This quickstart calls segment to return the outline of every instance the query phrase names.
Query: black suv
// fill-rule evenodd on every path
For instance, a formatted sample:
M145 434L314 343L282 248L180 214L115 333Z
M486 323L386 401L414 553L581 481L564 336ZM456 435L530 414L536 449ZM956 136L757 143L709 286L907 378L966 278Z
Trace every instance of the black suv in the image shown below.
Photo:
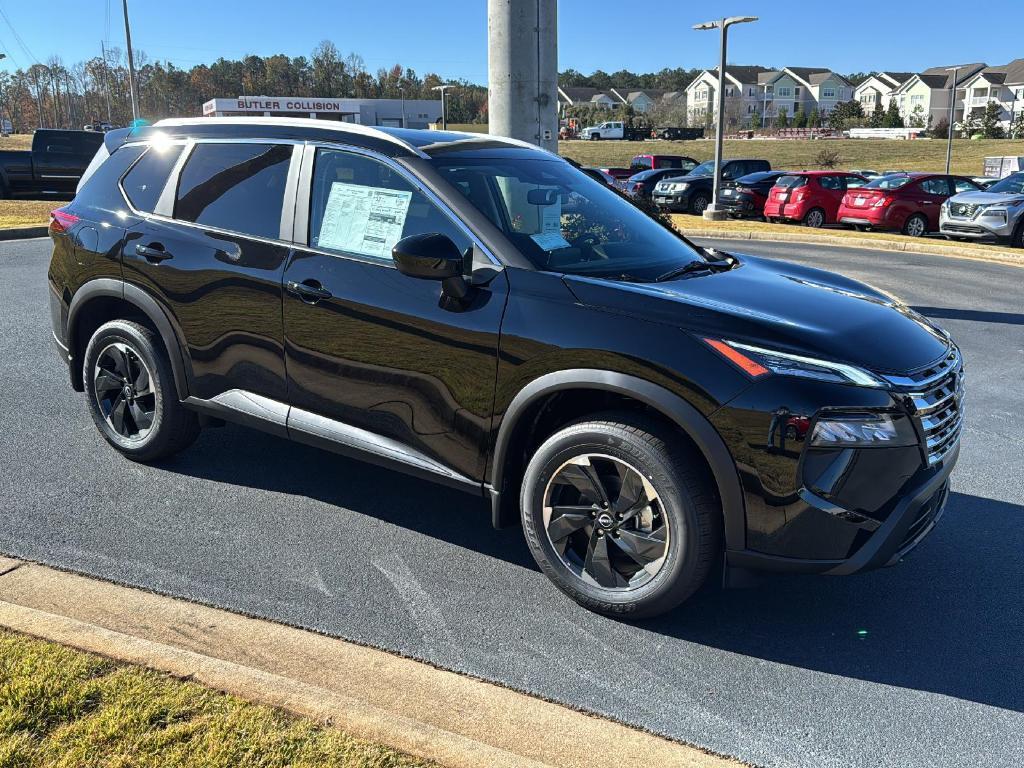
M48 277L55 340L103 438L133 461L156 461L188 446L205 425L231 420L425 477L489 498L495 527L521 522L536 562L561 589L592 610L640 617L664 611L690 596L714 569L751 568L842 574L893 563L929 533L943 508L961 431L962 365L949 336L901 303L865 285L811 268L700 249L558 157L526 144L486 136L281 119L205 118L110 132L76 199L54 213L50 229L54 250Z
M713 198L714 160L699 164L683 177L661 181L654 187L653 202L662 210L672 212L683 212L701 216ZM771 167L769 161L757 159L729 159L722 162L720 189L727 187L734 187L736 180L749 174L770 171Z

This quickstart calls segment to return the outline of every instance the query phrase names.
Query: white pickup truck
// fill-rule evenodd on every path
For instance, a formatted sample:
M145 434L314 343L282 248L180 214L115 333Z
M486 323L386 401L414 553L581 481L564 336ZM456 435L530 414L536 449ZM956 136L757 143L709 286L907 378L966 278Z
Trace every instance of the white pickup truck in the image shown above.
M580 138L588 140L613 139L621 139L625 138L624 125L623 121L608 121L595 126L585 127L580 134Z

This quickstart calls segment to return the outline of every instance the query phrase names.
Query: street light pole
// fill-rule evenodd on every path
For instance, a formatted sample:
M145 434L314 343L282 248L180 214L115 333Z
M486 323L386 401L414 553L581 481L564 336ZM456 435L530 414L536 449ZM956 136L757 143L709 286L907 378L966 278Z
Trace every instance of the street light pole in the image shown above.
M447 118L446 114L447 106L446 93L449 88L456 87L452 84L441 84L443 85L434 86L431 90L440 91L441 95L442 109L442 130L447 130Z
M945 69L953 72L952 81L950 89L950 98L948 124L947 149L945 171L947 175L950 173L952 148L953 129L955 100L956 96L957 76L960 65ZM965 104L965 118L966 116L966 106Z
M405 96L405 90L404 86L399 86L400 96L401 94L401 100L402 128L407 128L406 121Z
M727 33L728 27L734 24L758 21L758 17L745 16L743 17L730 17L715 21L706 22L694 25L693 29L700 30L720 29L721 34L720 57L718 72L718 81L717 104L718 114L716 128L715 158L712 197L712 201L703 213L704 218L715 220L724 218L725 214L718 206L718 196L721 173L725 114L725 73L727 53Z
M130 93L133 121L139 119L139 112L137 87L131 39L127 0L123 0L123 12L125 29L129 77Z

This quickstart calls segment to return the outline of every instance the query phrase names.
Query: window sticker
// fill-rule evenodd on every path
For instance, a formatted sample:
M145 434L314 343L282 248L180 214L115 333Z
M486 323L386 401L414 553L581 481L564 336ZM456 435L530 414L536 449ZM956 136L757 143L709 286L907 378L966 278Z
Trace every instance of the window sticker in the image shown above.
M319 247L344 251L382 259L390 258L392 248L401 238L412 195L412 191L388 189L338 182L333 182L328 198L318 240Z
M563 237L561 230L561 205L559 201L551 205L541 207L541 232L531 235L531 239L540 247L546 251L551 251L571 247L570 243Z

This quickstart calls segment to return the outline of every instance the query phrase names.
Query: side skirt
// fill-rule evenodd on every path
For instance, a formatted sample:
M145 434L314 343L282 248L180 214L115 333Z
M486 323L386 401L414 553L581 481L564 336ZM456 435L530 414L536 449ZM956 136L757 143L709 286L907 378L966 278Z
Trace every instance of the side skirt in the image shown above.
M241 389L234 389L222 393L211 399L188 397L183 402L187 407L210 416L226 420L411 475L450 486L469 493L482 494L482 484L460 474L401 442Z

